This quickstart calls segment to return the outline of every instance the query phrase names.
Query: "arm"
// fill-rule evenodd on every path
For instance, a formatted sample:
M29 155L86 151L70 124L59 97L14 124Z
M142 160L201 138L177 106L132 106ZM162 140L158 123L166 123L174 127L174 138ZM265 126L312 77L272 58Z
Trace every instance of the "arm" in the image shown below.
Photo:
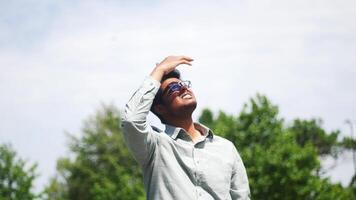
M137 161L142 165L143 165L150 156L154 150L156 139L152 129L147 123L146 119L150 109L153 100L155 95L159 88L160 83L148 76L144 81L140 88L135 92L126 105L124 114L122 119L123 135L126 143L131 152Z
M166 74L174 70L178 65L183 64L189 64L193 60L184 56L170 56L165 59L155 67L148 79L147 77L139 89L135 92L126 105L124 112L122 121L123 133L124 138L127 145L137 161L143 166L151 156L153 154L157 140L157 136L154 132L149 124L148 124L146 119L149 112L155 96L160 86L160 82L164 74Z
M235 159L231 180L230 193L231 196L233 200L240 199L245 200L249 200L250 198L250 191L247 174L244 165L240 156L234 145L233 146L233 152Z

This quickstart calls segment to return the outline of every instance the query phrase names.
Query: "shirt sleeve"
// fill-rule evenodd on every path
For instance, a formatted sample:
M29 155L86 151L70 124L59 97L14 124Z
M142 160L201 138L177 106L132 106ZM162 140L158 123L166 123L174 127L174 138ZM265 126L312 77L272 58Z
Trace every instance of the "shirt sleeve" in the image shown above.
M234 145L233 146L233 154L235 158L234 161L233 171L232 173L231 180L230 193L232 200L250 200L250 191L248 179L245 167L244 166L243 162L239 154Z
M160 83L156 80L151 77L147 77L144 81L140 88L135 92L126 105L122 119L123 134L125 142L135 158L143 166L152 155L154 151L157 138L157 135L150 125L147 122L147 116L149 112L155 96L160 87Z

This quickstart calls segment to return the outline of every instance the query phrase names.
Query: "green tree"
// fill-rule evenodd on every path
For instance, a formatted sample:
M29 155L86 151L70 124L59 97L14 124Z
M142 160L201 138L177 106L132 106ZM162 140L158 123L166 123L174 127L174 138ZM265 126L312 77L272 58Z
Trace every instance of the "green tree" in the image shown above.
M339 143L340 148L344 149L345 150L355 151L356 149L356 140L350 137L344 137L342 141L340 142ZM352 177L352 178L349 185L351 186L349 187L354 187L354 192L356 195L356 175L355 173Z
M121 133L120 116L118 110L111 106L103 106L103 109L97 112L95 116L86 121L80 137L70 136L70 148L72 155L67 158L59 159L57 163L57 176L51 180L49 185L45 191L47 199L71 199L75 200L79 199L86 200L116 200L123 199L128 200L145 199L140 168L126 147Z
M246 167L249 178L252 196L255 199L269 199L273 200L284 199L299 200L312 199L331 199L344 199L346 200L355 198L351 188L344 188L338 184L332 184L327 178L323 178L319 176L318 172L321 168L319 156L336 156L341 151L334 151L339 145L338 141L339 131L328 133L321 127L321 120L294 120L290 127L286 126L283 118L279 117L277 106L272 104L265 96L258 94L255 98L251 98L249 103L245 104L241 112L238 116L229 115L221 111L216 118L210 109L204 109L199 119L199 121L211 127L215 133L220 135L228 139L233 142L239 151Z
M356 140L351 138L352 137L346 137L340 142L340 146L343 148L351 150L356 150Z
M279 116L278 107L274 105L264 95L257 95L244 105L240 114L236 116L220 111L216 117L210 109L204 109L198 121L208 126L216 133L233 142L241 154L248 174L253 199L280 200L345 200L356 199L356 188L354 184L349 187L344 187L339 184L332 184L328 178L321 177L318 172L321 170L320 157L325 156L336 156L343 149L351 149L354 145L353 141L348 139L339 142L339 131L328 133L322 127L321 120L314 119L308 120L297 119L287 126L284 119ZM47 199L59 200L70 199L145 199L144 193L141 170L132 157L125 145L121 134L120 117L119 112L112 106L104 106L95 116L86 121L80 137L70 136L70 145L71 155L67 158L59 159L57 165L58 174L50 182L45 193Z
M36 164L28 165L23 159L19 158L15 152L10 145L0 145L0 200L29 200L34 199L39 196L32 191L33 187L33 182L37 176L35 171L36 169Z
M337 140L339 136L340 131L332 131L331 133L327 133L322 127L322 120L320 119L303 120L299 119L295 119L291 127L288 129L295 135L296 141L302 147L311 142L317 149L319 156L326 156L330 155L337 158L338 153L337 148L339 144Z

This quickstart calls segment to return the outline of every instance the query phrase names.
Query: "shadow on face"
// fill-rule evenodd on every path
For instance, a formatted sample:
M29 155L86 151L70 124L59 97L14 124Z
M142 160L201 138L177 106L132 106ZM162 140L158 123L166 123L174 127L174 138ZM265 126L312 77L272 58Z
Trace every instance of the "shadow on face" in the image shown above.
M183 116L191 115L192 113L195 109L197 105L196 99L192 90L187 86L180 86L174 85L174 84L183 82L182 81L182 80L175 78L169 78L162 82L160 89L163 91L162 95L162 99L163 105L160 105L158 111L161 115L166 116L180 116L185 115ZM170 88L175 88L173 89Z

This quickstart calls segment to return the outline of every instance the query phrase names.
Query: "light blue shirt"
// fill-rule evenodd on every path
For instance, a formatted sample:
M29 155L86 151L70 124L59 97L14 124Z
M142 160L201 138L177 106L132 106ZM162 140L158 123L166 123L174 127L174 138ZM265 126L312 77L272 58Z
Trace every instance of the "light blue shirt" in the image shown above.
M203 139L195 143L191 139L187 132L184 129L167 125L165 131L161 131L156 128L149 125L146 119L153 101L155 95L160 87L160 83L149 76L134 94L126 105L122 121L123 133L126 143L134 156L142 168L145 188L148 200L194 200L192 199L211 200L250 199L250 191L246 171L240 156L233 143L225 139L214 134L210 129L199 123L195 123L195 127L203 134Z

